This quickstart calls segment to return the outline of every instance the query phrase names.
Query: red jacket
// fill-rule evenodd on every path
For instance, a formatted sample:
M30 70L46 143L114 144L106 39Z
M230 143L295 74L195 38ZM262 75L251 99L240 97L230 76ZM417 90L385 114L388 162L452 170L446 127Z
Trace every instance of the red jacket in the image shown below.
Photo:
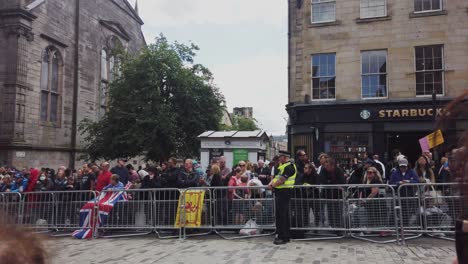
M39 176L39 171L35 169L31 169L30 172L29 183L25 191L26 192L33 192L37 183Z
M102 191L104 187L105 187L110 184L110 181L112 173L109 171L102 171L98 176L96 186L96 191Z

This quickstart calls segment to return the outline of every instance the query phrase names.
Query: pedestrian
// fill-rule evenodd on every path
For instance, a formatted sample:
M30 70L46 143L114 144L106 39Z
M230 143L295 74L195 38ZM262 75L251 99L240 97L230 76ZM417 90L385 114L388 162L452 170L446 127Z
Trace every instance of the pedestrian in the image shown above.
M222 156L221 156L219 160L220 174L223 179L230 173L231 173L231 167L230 169L227 165L226 167L226 157Z
M178 188L183 188L198 187L199 181L199 177L193 168L193 161L190 159L186 159L184 163L184 168L179 174L177 180L178 184Z
M108 162L105 162L101 163L101 170L97 178L96 187L96 191L102 191L104 187L110 184L110 180L112 173L109 171L110 165Z
M92 168L94 164L90 163L86 168L87 168L81 180L79 190L84 191L91 191L95 190L95 179L96 181L95 174Z
M320 175L321 172L323 167L325 164L325 163L329 157L328 154L324 153L320 153L322 154L319 154L318 160L320 164L320 165L317 169L317 173Z
M415 169L414 170L418 176L420 184L421 183L436 183L436 181L434 173L431 167L431 166L430 162L426 156L422 155L420 156L419 156L417 161L415 165Z
M125 189L123 183L119 181L119 175L115 174L114 173L111 177L111 179L110 184L103 188L103 190L116 191L122 191Z
M290 160L290 153L281 151L279 155L279 163L278 172L269 185L270 189L274 189L275 195L276 217L276 224L277 236L274 241L275 245L287 244L290 240L290 231L289 208L289 204L291 196L291 190L294 186L297 174L297 170L295 164L292 164Z
M162 187L165 188L178 188L178 181L179 170L176 166L177 164L177 159L173 157L171 157L168 161L168 166L166 170L162 172Z
M54 184L53 190L56 191L65 191L67 188L67 180L65 177L65 171L62 169L58 169L57 174L53 182Z
M296 154L296 166L298 171L298 175L302 175L304 172L304 170L305 164L309 163L309 161L306 152L303 150L298 150Z
M321 197L326 199L326 202L329 224L332 228L344 228L344 220L342 216L343 209L343 205L341 202L343 198L344 192L341 186L334 188L324 188L322 192ZM344 172L341 168L336 165L336 162L333 158L329 157L325 162L319 175L319 181L321 185L343 185L347 183L344 176ZM359 184L363 183L361 181Z
M269 167L265 166L265 162L264 161L260 159L257 164L258 164L258 168L256 172L260 181L261 181L263 185L268 185L271 180L271 172Z
M394 149L391 154L392 154L392 158L391 160L387 162L386 167L386 175L390 176L393 172L395 170L399 167L398 164L398 157L401 156L401 153L399 149Z
M116 166L112 168L110 172L113 174L115 174L119 175L119 179L124 185L124 186L128 183L129 173L128 169L125 166L126 160L124 159L119 159Z

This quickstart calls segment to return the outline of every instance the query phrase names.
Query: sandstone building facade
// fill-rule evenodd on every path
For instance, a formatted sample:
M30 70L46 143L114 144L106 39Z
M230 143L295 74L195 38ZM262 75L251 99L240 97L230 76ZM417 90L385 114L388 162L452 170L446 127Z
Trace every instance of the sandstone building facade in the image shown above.
M434 113L439 113L445 104L468 88L468 2L464 0L289 0L289 103L286 107L291 120L288 126L290 150L306 149L314 159L322 151L330 153L344 166L352 157L362 157L364 152L377 153L388 159L392 149L398 148L414 160L421 151L418 140L434 130ZM449 149L454 143L457 133L468 128L466 119L453 123L445 133L445 149ZM433 90L436 96L433 100Z
M6 164L18 167L37 167L48 166L56 169L59 165L74 166L82 139L77 131L79 123L84 119L98 120L106 110L107 98L107 85L118 72L119 58L112 53L119 47L135 53L146 44L141 28L143 22L134 8L125 0L89 0L85 1L73 0L69 1L55 0L1 0L0 5L0 164Z

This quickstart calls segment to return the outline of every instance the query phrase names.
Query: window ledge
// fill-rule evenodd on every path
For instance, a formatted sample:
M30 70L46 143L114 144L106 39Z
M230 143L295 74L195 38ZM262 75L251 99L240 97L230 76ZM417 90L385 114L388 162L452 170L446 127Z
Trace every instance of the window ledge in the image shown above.
M383 21L387 21L392 19L391 16L382 16L384 17L380 17L362 18L356 18L356 20L355 20L357 24L363 24L372 22Z
M341 21L339 20L335 20L337 21L327 22L321 22L313 23L309 24L309 26L310 28L319 27L334 26L341 25Z
M433 16L447 15L449 13L445 10L440 10L442 11L423 12L417 13L413 12L409 14L409 17L412 18L424 17Z
M40 125L42 126L56 128L60 128L60 126L58 122L41 121L40 121Z

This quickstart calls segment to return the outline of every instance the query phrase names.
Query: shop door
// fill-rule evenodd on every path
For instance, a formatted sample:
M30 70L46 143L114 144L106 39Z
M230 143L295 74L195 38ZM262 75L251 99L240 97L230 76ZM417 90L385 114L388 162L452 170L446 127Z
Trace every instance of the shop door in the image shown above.
M421 148L419 144L419 139L429 134L431 132L421 132L419 133L392 133L387 135L388 141L388 145L387 150L389 159L391 159L391 152L395 149L399 149L403 155L407 156L412 168L413 167L417 159L421 153Z

